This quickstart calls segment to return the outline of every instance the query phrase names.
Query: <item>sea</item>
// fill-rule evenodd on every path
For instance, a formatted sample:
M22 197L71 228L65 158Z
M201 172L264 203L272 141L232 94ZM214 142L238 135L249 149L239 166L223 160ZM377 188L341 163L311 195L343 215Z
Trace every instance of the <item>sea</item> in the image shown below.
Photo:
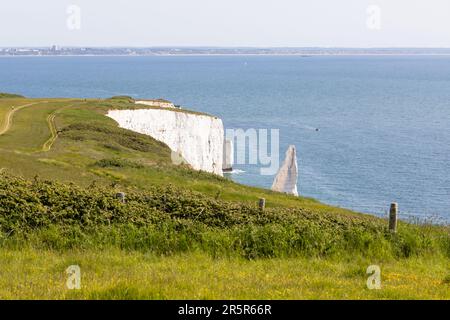
M298 190L302 196L314 198L325 203L385 217L391 203L397 201L401 218L430 220L434 222L450 221L450 56L233 56L133 56L113 57L101 56L79 57L0 57L0 92L19 93L29 97L70 97L103 98L119 95L127 95L137 98L165 98L183 107L216 115L221 118L228 129L279 129L280 163L289 144L296 146L299 170ZM235 164L231 179L242 184L270 188L274 175L260 175L261 163L253 164Z

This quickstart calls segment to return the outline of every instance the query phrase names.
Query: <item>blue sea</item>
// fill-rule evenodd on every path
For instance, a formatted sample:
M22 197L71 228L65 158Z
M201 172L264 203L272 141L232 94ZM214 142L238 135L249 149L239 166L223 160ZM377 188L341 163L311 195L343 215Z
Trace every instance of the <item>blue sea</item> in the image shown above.
M450 57L441 56L161 56L148 57L20 57L0 58L0 91L20 93L29 97L109 97L115 95L128 95L138 98L165 98L185 107L217 115L223 119L226 128L280 129L281 158L288 145L296 144L299 163L299 193L304 196L316 198L322 202L373 214L384 216L391 202L398 202L402 217L416 216L450 221ZM270 188L274 176L261 176L258 165L237 165L241 173L232 174L232 179L244 184Z

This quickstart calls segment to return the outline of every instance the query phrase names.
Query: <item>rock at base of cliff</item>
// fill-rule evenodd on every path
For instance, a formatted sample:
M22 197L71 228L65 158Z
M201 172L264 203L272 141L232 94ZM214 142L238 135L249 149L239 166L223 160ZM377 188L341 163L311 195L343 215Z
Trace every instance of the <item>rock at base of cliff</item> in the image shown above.
M225 139L224 141L223 148L223 165L222 170L225 172L231 172L234 162L234 156L233 141L229 139Z

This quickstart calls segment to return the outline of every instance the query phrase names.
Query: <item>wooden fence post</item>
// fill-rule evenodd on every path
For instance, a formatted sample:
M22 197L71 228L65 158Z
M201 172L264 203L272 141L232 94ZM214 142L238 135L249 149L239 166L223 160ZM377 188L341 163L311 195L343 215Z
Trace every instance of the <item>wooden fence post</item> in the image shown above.
M116 198L119 199L120 202L125 203L125 197L126 197L125 193L121 192L117 192L119 193L116 193Z
M396 203L391 203L390 207L389 218L389 230L394 233L398 232L397 231L397 222L398 208L398 204Z
M265 209L265 198L261 198L260 197L259 202L258 206L259 204L259 209L262 211L266 210Z

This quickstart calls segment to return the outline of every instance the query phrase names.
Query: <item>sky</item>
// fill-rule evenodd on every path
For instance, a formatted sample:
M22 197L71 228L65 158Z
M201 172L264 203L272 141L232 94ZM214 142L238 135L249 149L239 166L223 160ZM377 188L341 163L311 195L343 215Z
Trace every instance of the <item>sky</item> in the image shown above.
M2 0L0 4L0 47L19 46L120 46L152 47L159 46L284 47L450 47L450 0L444 0L38 0Z

